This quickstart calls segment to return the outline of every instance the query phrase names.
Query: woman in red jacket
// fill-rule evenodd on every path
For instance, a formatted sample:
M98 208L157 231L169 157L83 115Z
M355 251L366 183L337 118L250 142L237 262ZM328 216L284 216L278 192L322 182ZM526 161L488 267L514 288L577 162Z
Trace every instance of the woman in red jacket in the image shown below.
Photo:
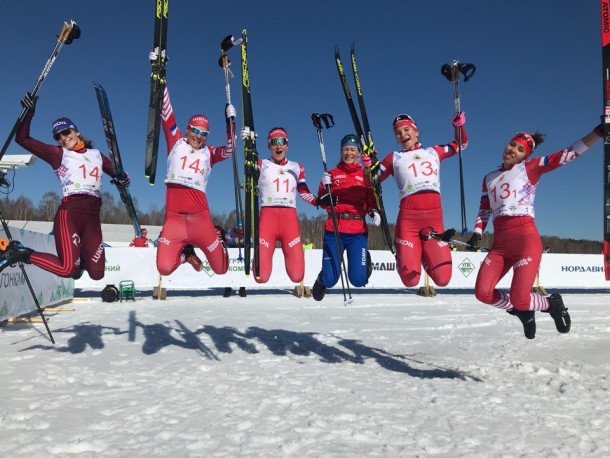
M376 207L374 194L368 178L364 173L359 161L361 150L360 143L355 135L349 133L341 141L341 161L336 168L324 173L318 192L318 204L327 210L329 217L326 221L323 248L322 270L312 288L312 294L315 300L319 301L323 299L327 289L335 285L340 277L341 261L344 251L347 251L348 266L347 275L351 284L357 287L365 286L370 275L370 256L367 248L368 228L364 218L368 214L376 226L382 221ZM331 199L335 202L334 211L336 218L340 252L338 254L330 206ZM326 191L330 185L330 196Z

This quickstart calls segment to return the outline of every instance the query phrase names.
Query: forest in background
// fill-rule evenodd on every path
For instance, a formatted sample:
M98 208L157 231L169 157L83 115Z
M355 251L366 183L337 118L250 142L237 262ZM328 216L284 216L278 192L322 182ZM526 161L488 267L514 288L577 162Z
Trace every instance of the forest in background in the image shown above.
M1 207L4 218L10 220L37 221L52 221L61 200L60 196L54 192L47 192L41 198L37 205L30 199L22 196L14 199L7 198L2 201ZM543 247L552 253L587 254L597 254L602 252L602 241L562 238L555 236L541 235ZM102 192L101 222L108 224L132 224L122 202L109 192ZM316 217L308 217L304 215L299 215L302 240L309 239L313 242L316 248L322 248L323 229L327 217L322 213ZM133 198L142 225L163 225L165 212L164 206L158 209L154 207L145 212L138 208L137 198ZM369 250L382 250L386 249L381 229L369 224ZM212 219L215 224L227 230L236 225L236 212L227 213L212 213ZM481 243L481 247L491 247L493 240L493 233L484 233ZM458 240L467 241L472 233L460 238L459 233L454 237ZM390 227L390 232L394 237L394 223Z

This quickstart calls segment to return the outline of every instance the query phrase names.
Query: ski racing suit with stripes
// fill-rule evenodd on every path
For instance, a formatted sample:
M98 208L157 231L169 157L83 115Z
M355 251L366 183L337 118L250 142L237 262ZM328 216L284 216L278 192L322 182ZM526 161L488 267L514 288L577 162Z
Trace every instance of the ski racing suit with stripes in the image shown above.
M228 253L225 246L218 238L211 218L206 195L207 184L212 167L219 162L232 157L234 140L231 138L230 131L227 127L227 143L225 147L204 146L198 150L191 147L177 125L166 85L162 108L162 124L167 144L168 155L166 183L166 217L157 246L157 268L160 274L165 276L173 273L184 260L182 252L185 245L190 244L200 248L206 257L212 270L219 275L228 271Z
M541 261L543 248L541 240L534 221L534 201L538 184L542 175L570 162L578 157L589 148L580 140L569 147L547 156L531 158L506 169L504 165L486 175L483 181L479 211L474 231L481 236L490 220L493 216L494 239L492 247L482 264L476 279L475 296L479 301L509 311L513 309L546 311L549 307L549 300L532 290ZM512 267L513 275L509 292L498 290L496 286Z
M51 253L33 252L30 257L30 263L61 277L67 278L75 276L80 268L86 270L91 279L98 280L104 278L105 266L105 255L100 220L102 171L112 177L112 168L110 160L98 150L83 148L76 151L68 150L57 145L49 145L30 137L30 125L34 114L30 111L25 117L16 134L16 142L21 146L50 165L55 172L62 186L63 197L54 218L53 231L57 255Z
M440 190L440 163L458 153L458 129L461 129L462 151L467 147L468 139L464 126L455 128L455 140L449 144L429 147L424 147L418 142L412 150L391 153L382 160L380 180L385 180L389 175L393 175L398 186L401 200L396 225L395 241L398 273L404 285L408 287L413 287L419 284L422 266L436 285L445 287L451 279L452 267L451 251L447 242L430 238L424 241L420 235L420 230L432 227L437 234L444 232Z
M261 206L259 226L259 271L255 278L258 283L266 283L271 275L273 256L277 241L279 241L284 255L286 271L292 282L299 283L304 279L305 264L296 205L296 192L306 202L312 205L316 205L316 198L310 191L306 183L305 170L301 164L283 158L280 164L271 159L258 160L260 173L258 182L259 200Z

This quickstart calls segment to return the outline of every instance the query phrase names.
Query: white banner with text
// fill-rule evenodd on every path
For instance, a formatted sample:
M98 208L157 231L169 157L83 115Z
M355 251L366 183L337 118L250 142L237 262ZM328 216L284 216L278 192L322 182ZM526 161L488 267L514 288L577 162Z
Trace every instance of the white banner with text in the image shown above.
M5 269L0 274L0 321L19 316L36 310L36 305L20 266L16 265ZM74 291L74 280L62 278L56 276L35 266L25 264L25 271L41 308L72 299ZM45 234L9 227L11 234L15 240L19 240L23 245L38 251L56 254L54 239L52 235ZM0 226L0 237L6 242L8 238Z
M267 284L257 284L252 275L246 277L244 273L244 262L239 259L239 249L229 249L230 257L229 270L225 275L214 274L200 250L195 250L204 263L204 272L197 272L188 264L180 265L172 275L162 278L162 287L169 289L198 289L231 287L236 288L243 286L250 288L292 288L295 284L287 277L282 250L277 248L273 258L273 272ZM102 289L108 284L119 285L120 281L131 280L138 289L150 289L159 285L159 275L156 269L156 248L117 247L106 249L106 269L105 278L100 281L93 281L86 274L74 284L79 289ZM574 255L549 253L543 255L539 277L541 286L552 288L609 288L610 283L605 281L602 255ZM453 272L451 281L446 288L473 289L478 271L486 253L452 252L453 260ZM389 251L371 251L373 272L366 288L405 288L396 271L396 260ZM306 266L304 284L311 286L315 280L321 268L322 250L306 250L305 255ZM512 270L498 285L502 288L508 288L512 279ZM423 273L418 287L424 284Z

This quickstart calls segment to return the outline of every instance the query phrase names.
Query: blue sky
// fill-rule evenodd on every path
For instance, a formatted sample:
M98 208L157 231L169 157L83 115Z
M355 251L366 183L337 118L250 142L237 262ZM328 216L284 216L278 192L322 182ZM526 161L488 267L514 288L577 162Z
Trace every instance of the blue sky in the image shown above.
M221 38L248 29L250 71L255 125L263 141L269 128L280 125L287 129L290 142L288 158L304 164L311 190L316 190L323 170L316 133L309 118L313 112L333 113L337 125L324 133L329 167L339 161L339 139L353 130L334 64L334 45L339 44L346 64L352 40L356 42L360 78L375 142L381 158L397 147L390 122L397 113L410 113L419 125L423 145L446 143L452 139L453 88L440 73L440 66L455 59L477 65L477 74L467 83L460 82L462 108L466 113L470 144L464 155L468 228L474 226L483 176L499 164L503 148L517 130L547 132L547 140L535 153L547 155L571 144L595 127L602 110L599 2L578 0L446 1L321 1L293 2L262 0L257 2L170 0L167 81L178 122L182 129L194 113L205 113L211 124L210 145L224 145L224 77L217 63ZM101 83L108 92L124 164L131 176L132 190L142 209L165 204L164 155L159 160L160 177L152 188L144 176L144 153L148 107L150 66L147 55L152 45L154 1L66 1L61 3L39 0L4 4L0 35L3 45L3 69L0 73L0 137L3 143L21 109L18 101L35 84L64 20L75 19L82 29L82 38L63 49L42 88L31 135L51 144L50 123L58 117L67 116L103 151L107 150L92 82ZM600 140L584 157L542 178L536 198L536 221L541 234L602 241L602 148ZM48 190L61 191L50 166L38 160L31 168L18 170L12 199L22 194L36 201ZM443 162L441 176L445 226L461 228L458 158ZM214 168L208 187L208 199L213 213L233 210L232 166L228 160ZM384 183L384 198L389 220L396 219L399 201L397 188L392 178ZM230 55L236 77L231 82L233 101L241 120L239 53L234 48ZM300 201L297 208L309 216L320 211ZM265 142L258 141L260 156L269 157ZM6 154L25 153L15 143ZM115 192L106 178L103 188ZM166 153L162 136L160 153Z

